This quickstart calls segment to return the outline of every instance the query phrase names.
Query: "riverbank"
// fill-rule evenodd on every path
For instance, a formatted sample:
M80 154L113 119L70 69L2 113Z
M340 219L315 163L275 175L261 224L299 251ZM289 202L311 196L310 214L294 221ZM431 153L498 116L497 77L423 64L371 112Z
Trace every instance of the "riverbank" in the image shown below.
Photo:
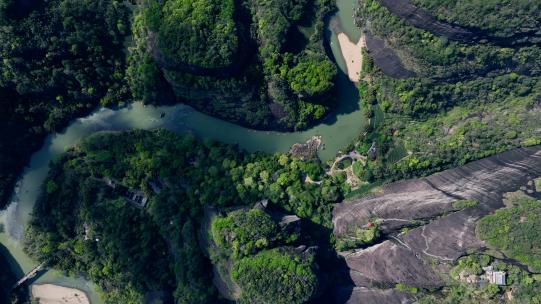
M357 43L352 42L348 36L343 32L336 34L340 45L341 52L346 64L347 72L348 76L351 81L356 83L360 80L360 76L362 68L362 49L366 46L366 42L364 36L361 36Z
M265 153L286 152L296 143L304 143L315 136L321 137L322 147L317 154L323 162L334 159L338 151L352 142L367 123L363 118L357 87L348 80L345 63L340 51L336 31L328 31L331 51L336 59L339 70L336 93L338 102L336 110L318 125L301 132L280 132L251 130L201 113L186 105L180 104L172 106L145 106L138 102L116 109L102 108L83 118L77 119L61 132L52 134L46 138L41 149L32 155L31 160L20 179L9 208L0 212L0 223L5 224L5 231L0 232L0 243L6 246L7 250L6 254L12 256L21 269L21 275L37 265L23 252L21 244L24 229L30 217L34 204L38 197L49 168L49 162L64 152L66 148L75 145L83 138L99 131L117 131L131 129L153 129L162 128L181 133L190 133L199 138L209 138L225 143L236 144L243 149L252 152L260 151ZM98 294L98 287L81 278L66 277L53 271L48 271L37 280L36 284L57 284L74 287L85 292L93 304L103 303ZM333 18L340 21L341 28L352 40L356 41L358 29L353 24L351 14L355 0L340 0L336 2L340 9Z
M89 299L85 292L77 289L71 288L50 284L45 284L41 285L33 285L31 291L33 299L37 299L40 304L90 304Z

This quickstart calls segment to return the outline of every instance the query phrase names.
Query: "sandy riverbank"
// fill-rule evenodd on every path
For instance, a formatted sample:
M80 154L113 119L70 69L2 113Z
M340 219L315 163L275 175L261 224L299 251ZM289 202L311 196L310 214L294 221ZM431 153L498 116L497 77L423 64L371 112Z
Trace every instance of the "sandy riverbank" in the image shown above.
M360 38L358 42L356 43L351 42L349 38L345 33L341 32L337 36L340 46L341 51L346 63L349 79L354 82L358 82L360 79L360 74L362 67L362 57L361 52L363 47L365 47L365 41L364 36Z
M42 285L33 285L31 290L33 298L38 299L40 304L90 304L89 298L87 296L84 292L77 289L70 288L49 284L44 284Z

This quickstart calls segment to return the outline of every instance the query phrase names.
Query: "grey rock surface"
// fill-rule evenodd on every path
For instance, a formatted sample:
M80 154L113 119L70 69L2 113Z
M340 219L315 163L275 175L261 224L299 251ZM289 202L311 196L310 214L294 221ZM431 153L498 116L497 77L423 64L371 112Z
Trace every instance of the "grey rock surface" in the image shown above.
M336 299L336 303L358 304L363 303L369 304L373 303L382 304L405 304L414 303L415 299L409 294L392 289L385 290L381 289L358 287L344 287L337 291Z
M503 194L517 191L531 180L541 176L541 146L513 150L424 178L394 183L384 187L380 193L335 205L333 213L334 234L337 238L346 237L351 233L351 227L359 227L370 221L379 220L384 237L381 242L367 248L340 253L348 266L351 279L357 287L375 288L392 287L397 283L403 283L409 286L425 288L445 286L446 274L442 270L445 264L454 261L468 252L481 251L486 247L484 242L476 238L475 232L476 220L503 207ZM479 201L476 206L456 211L452 203L463 199L471 199ZM422 220L421 224L401 234L399 229L409 225L416 220Z

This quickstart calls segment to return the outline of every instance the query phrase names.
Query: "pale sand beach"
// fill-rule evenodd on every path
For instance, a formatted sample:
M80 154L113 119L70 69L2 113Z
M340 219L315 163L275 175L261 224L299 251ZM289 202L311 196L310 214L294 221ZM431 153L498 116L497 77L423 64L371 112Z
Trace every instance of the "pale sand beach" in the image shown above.
M365 40L362 36L356 44L350 41L349 37L343 32L337 35L338 40L340 45L341 51L346 63L349 79L354 82L358 82L360 79L360 74L362 67L362 58L361 51L364 46L365 48Z
M42 285L33 285L31 290L33 298L38 300L40 304L90 304L89 298L87 296L84 292L77 289L70 288L49 284L44 284Z

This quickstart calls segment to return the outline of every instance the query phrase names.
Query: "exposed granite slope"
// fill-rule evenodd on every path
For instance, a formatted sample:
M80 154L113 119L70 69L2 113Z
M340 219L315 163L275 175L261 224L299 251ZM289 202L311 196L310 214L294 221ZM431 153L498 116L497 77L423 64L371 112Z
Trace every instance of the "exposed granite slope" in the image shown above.
M473 162L461 167L449 170L424 178L390 184L383 188L383 193L336 205L333 214L334 232L337 237L347 237L353 227L359 227L371 221L380 219L382 232L386 235L386 240L366 249L341 253L350 269L350 275L356 286L371 287L390 287L397 283L404 283L410 286L423 287L435 287L445 285L445 274L439 271L439 267L447 262L456 260L467 252L482 250L485 246L484 242L475 237L475 223L481 217L503 207L502 198L504 193L515 191L532 179L541 176L541 146L518 149ZM474 199L480 203L476 206L457 211L453 208L452 203L464 199ZM397 235L398 229L410 225L412 220L423 219L426 224Z
M384 40L381 39L367 32L365 34L366 42L366 46L368 51L376 66L377 66L387 75L394 78L407 78L416 76L415 72L408 70L403 64L401 59L394 50L386 46Z
M402 304L413 303L415 299L413 296L407 293L391 289L387 290L366 288L362 287L346 287L337 291L335 302L338 303L357 304L362 303L395 304Z
M436 19L428 10L414 5L408 0L377 0L381 5L387 8L390 12L404 20L410 24L421 29L426 30L437 36L443 36L449 39L465 43L480 43L484 42L502 46L516 46L539 45L541 42L541 38L537 29L519 33L509 37L498 37L483 29L479 28L472 28Z

